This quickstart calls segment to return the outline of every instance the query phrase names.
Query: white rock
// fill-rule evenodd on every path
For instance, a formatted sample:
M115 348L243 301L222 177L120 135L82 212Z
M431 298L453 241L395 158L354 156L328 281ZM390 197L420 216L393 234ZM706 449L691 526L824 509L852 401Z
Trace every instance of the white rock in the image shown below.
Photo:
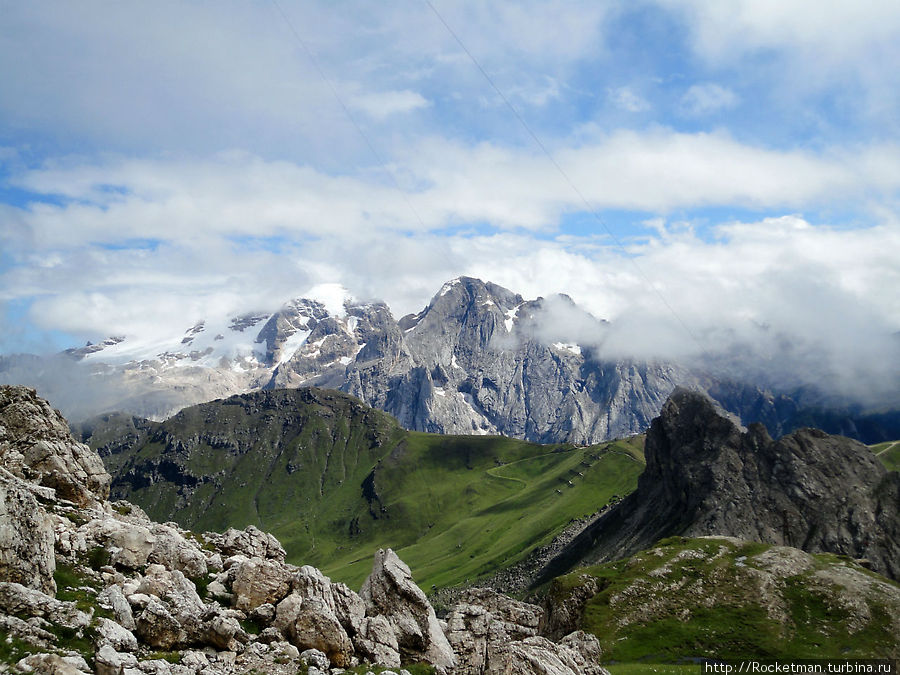
M138 648L138 641L132 632L116 622L100 616L97 620L96 630L98 635L97 644L102 645L107 644L117 651L135 652Z
M112 645L108 644L104 644L95 652L95 671L97 675L119 675L126 668L138 668L138 659L134 654L126 653L120 653L114 649Z
M330 666L329 660L325 653L315 649L308 649L300 653L300 661L308 666L314 666L324 671L328 670Z
M149 561L162 564L169 569L177 569L190 579L207 575L207 566L206 557L200 548L192 541L183 537L179 531L173 527L168 525L155 524L149 529L156 540L149 556Z
M234 598L235 607L240 610L248 612L265 603L277 603L287 596L290 589L291 579L291 571L283 564L275 561L258 558L252 558L238 563L234 572L234 577L231 588Z
M133 615L131 607L122 590L118 585L110 585L98 595L97 601L100 606L112 611L116 621L127 630L131 631L135 627Z
M412 660L422 660L442 668L453 668L457 663L452 649L439 624L435 613L426 596L413 580L410 570L390 548L376 552L372 572L364 583L360 595L366 605L367 616L384 615L393 626L402 658Z
M55 570L54 533L53 521L22 481L3 470L0 474L0 581L16 582L37 590L52 594L57 591L53 576Z

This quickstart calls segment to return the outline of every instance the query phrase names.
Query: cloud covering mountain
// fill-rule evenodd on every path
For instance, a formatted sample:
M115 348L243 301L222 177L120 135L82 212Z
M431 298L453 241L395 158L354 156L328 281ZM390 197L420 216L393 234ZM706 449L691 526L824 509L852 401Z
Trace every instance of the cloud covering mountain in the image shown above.
M145 336L210 315L277 310L281 303L323 283L339 283L360 300L385 299L396 316L419 311L444 280L462 275L488 279L530 297L565 292L583 308L615 325L602 344L614 354L670 359L699 358L726 347L771 370L787 370L791 384L880 391L897 379L896 334L900 329L899 267L900 103L893 64L900 58L900 10L891 2L873 2L866 9L793 2L714 5L690 0L640 2L400 3L377 7L364 3L156 3L147 6L47 3L12 6L0 32L0 60L5 86L0 102L0 352L51 351L115 335Z

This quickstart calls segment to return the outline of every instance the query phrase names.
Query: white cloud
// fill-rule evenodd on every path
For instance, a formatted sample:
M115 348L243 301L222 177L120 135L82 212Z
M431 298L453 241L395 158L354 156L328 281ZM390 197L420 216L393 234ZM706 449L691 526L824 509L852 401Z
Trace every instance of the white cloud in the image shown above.
M804 51L833 62L858 55L877 45L886 45L900 36L900 6L892 0L867 0L856 2L809 0L735 0L725 3L711 3L704 0L657 0L661 5L677 8L688 13L695 28L698 49L710 58L740 59L745 51L768 48Z
M701 350L713 353L730 349L746 358L746 368L762 364L789 386L815 384L855 396L861 388L876 396L896 386L891 334L900 330L900 273L894 252L900 249L900 226L893 224L848 231L813 225L795 215L752 222L720 225L713 240L703 240L683 224L654 223L659 233L630 246L627 254L598 238L585 248L577 238L551 238L522 231L490 234L404 233L362 228L256 250L219 240L192 238L145 249L108 249L97 246L56 251L53 268L18 267L1 279L8 297L37 297L29 316L38 325L95 340L111 334L143 335L175 326L182 331L210 312L234 312L270 309L318 284L340 284L358 299L386 299L397 316L420 310L445 280L464 274L494 281L528 297L564 292L595 316L613 321L613 327L595 338L604 355L694 359ZM579 341L592 342L581 321Z
M0 31L0 65L5 87L0 92L0 116L11 129L80 150L86 143L119 150L205 153L248 146L264 156L302 155L323 163L352 160L368 152L331 91L332 84L351 105L382 121L393 114L423 109L454 90L471 102L487 91L485 81L468 59L448 61L445 56L461 51L452 36L424 3L309 2L281 3L290 24L267 3L219 2L215 4L162 0L145 5L88 0L75 5L54 0L38 3L17 3L6 8ZM527 98L553 97L552 82L566 75L570 66L598 50L607 9L602 3L585 2L469 2L435 5L473 53L506 91L526 83Z
M736 106L739 101L738 96L731 90L715 83L693 84L682 97L681 102L682 107L688 114L696 116L706 115Z
M634 113L647 111L651 107L649 102L632 90L630 87L625 86L623 87L615 88L608 91L609 96L613 104L617 107L628 112Z
M885 128L895 126L900 97L895 85L895 65L900 59L900 4L892 0L867 0L858 2L805 0L735 0L728 2L709 2L705 0L654 0L663 7L682 14L694 52L713 70L733 74L746 82L756 81L762 88L758 93L779 107L794 106L793 115L807 115L824 127L836 121L841 130L844 124L821 112L819 97L824 91L852 111L854 117Z
M392 177L379 167L354 175L331 175L286 161L268 161L242 153L223 154L206 159L118 159L95 164L53 164L17 175L13 183L28 190L64 198L60 204L36 202L24 210L6 209L10 226L4 234L8 251L51 251L91 244L120 244L139 239L185 242L235 238L335 236L342 237L389 230L422 231L469 223L490 223L492 227L552 230L564 213L586 210L580 196L543 155L486 144L467 146L435 138L403 150L394 176L405 186L401 194ZM900 189L900 147L882 146L817 154L800 151L775 151L742 144L724 134L683 134L662 129L646 133L620 132L580 146L556 149L555 158L593 208L620 208L651 212L719 205L798 210L810 205L854 203L891 204Z
M371 93L355 96L352 100L352 105L362 110L375 119L382 120L392 115L400 113L407 113L430 105L429 101L416 92L405 90L400 91L388 91Z

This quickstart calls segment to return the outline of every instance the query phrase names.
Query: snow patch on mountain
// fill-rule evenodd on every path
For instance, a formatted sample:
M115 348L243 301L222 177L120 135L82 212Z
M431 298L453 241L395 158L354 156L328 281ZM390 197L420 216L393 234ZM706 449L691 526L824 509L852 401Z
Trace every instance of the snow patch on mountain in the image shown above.
M518 317L518 313L520 309L525 303L523 301L505 312L505 318L504 323L507 333L512 333L514 325Z
M461 283L461 278L455 278L450 281L445 283L440 290L437 297L442 297L451 291L454 286Z
M286 339L281 348L281 357L276 365L279 366L290 360L303 345L312 331L307 330L299 330Z
M576 344L568 343L557 342L552 345L555 349L573 354L578 356L582 355L582 351L580 346Z

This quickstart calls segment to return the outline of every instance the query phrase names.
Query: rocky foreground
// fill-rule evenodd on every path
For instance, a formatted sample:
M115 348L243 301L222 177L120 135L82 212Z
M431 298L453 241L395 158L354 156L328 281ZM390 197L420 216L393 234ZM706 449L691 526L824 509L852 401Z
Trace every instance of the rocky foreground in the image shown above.
M314 567L287 565L284 550L274 537L250 526L245 531L194 534L171 523L154 523L137 507L124 501L108 502L110 479L98 455L72 438L65 420L31 389L0 386L0 631L4 668L15 672L124 674L208 674L263 672L273 674L365 672L369 664L391 668L402 675L406 664L430 664L435 672L458 675L536 673L551 675L600 675L598 639L577 630L555 642L540 635L543 609L490 591L471 589L441 622L422 591L414 584L409 569L390 549L377 552L372 572L359 593L330 580Z

